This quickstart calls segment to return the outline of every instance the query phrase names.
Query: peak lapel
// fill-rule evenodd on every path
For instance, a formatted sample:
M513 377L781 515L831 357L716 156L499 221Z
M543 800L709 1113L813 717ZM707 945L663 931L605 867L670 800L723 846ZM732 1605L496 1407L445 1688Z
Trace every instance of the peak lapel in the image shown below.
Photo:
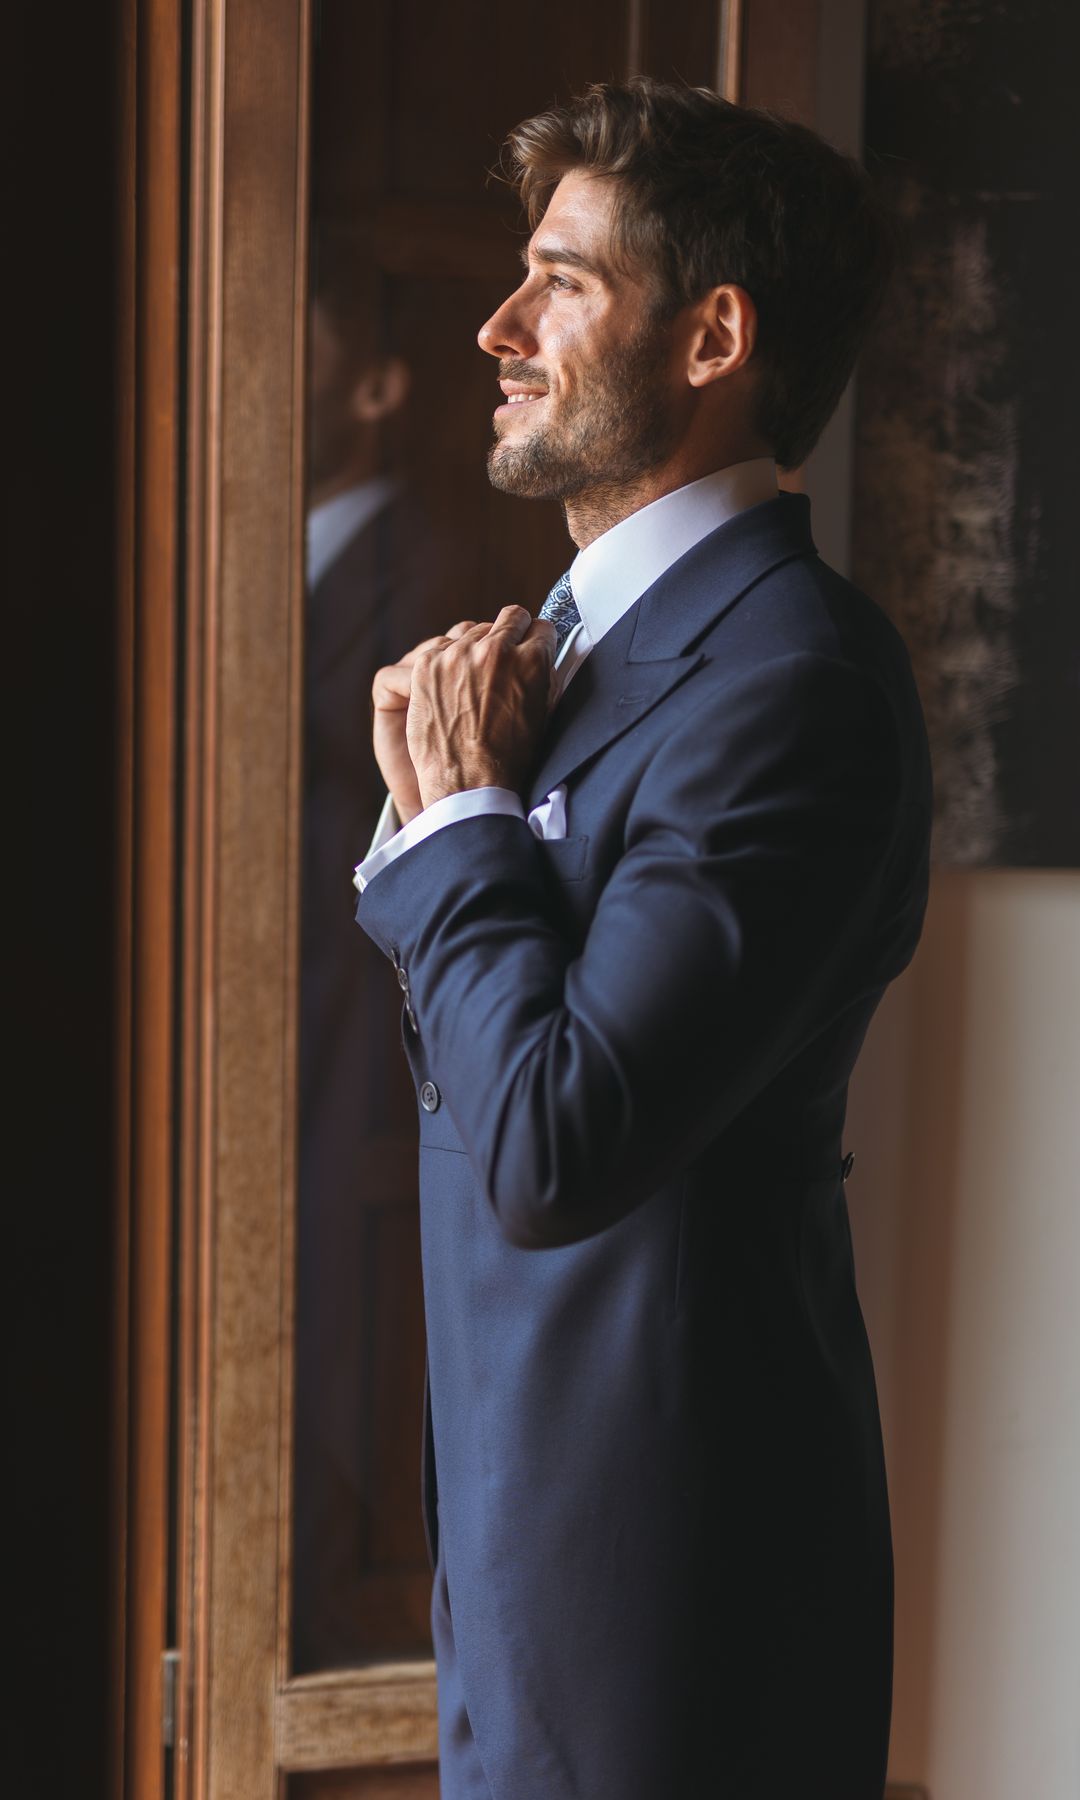
M625 732L706 660L695 647L703 635L763 576L786 561L815 552L809 526L809 503L804 495L783 495L744 511L700 541L654 583L589 653L553 712L540 746L539 762L528 799L530 809L583 764Z

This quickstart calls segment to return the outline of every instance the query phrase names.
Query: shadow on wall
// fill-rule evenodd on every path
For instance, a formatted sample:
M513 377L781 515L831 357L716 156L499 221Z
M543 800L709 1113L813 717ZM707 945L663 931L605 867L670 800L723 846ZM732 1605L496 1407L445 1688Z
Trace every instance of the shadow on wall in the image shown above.
M862 1298L878 1373L890 1479L897 1575L896 1654L892 1773L949 1800L1073 1799L1080 1782L1080 1750L1073 1725L1080 1674L1080 1566L1074 1522L1080 1511L1080 1312L1075 1303L1075 1270L1080 1264L1080 1210L1075 1206L1080 1126L1074 1091L1080 1056L1080 876L1070 872L937 872L924 937L916 960L879 1009L852 1089L847 1142L858 1158L849 1193Z
M922 1773L929 1765L942 1506L947 1425L945 1386L954 1244L952 1209L959 1186L968 976L965 938L967 899L963 882L938 878L919 955L880 1010L852 1088L848 1143L856 1149L859 1182L850 1199L862 1294L878 1372L889 1472L897 1578L893 1761L909 1773Z

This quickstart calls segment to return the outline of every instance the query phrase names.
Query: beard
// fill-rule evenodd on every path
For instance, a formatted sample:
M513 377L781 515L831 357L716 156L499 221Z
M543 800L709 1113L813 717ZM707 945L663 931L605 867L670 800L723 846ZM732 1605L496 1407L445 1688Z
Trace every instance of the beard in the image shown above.
M560 403L549 402L555 416L539 422L517 442L510 437L497 437L487 456L489 481L497 490L520 497L566 500L591 493L610 492L636 480L663 461L673 449L679 435L663 378L669 351L669 334L662 325L650 321L631 339L608 354L596 372L587 391ZM511 363L502 369L504 378L526 381L533 372L527 363Z

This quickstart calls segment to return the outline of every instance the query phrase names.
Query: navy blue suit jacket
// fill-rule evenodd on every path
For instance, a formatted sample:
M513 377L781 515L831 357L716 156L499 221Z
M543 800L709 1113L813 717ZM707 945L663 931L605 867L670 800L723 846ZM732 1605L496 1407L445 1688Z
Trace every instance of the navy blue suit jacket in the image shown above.
M403 1033L421 1100L421 1220L437 1512L428 1493L428 1531L439 1534L470 1721L495 1800L879 1799L884 1781L891 1685L891 1545L875 1386L854 1280L840 1162L847 1082L876 1003L915 950L926 902L931 787L923 722L904 645L878 608L816 557L805 498L781 496L725 523L669 569L593 650L552 715L526 804L568 783L568 837L542 843L515 817L481 817L438 831L378 874L358 901L357 919L397 966L412 1016Z

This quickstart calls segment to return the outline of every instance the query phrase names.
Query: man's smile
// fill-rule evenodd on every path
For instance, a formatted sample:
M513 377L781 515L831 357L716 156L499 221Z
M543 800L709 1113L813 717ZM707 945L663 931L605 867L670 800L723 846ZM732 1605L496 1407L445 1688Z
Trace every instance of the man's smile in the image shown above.
M543 400L547 394L547 388L502 379L498 384L506 398L496 409L496 416L507 416L512 408L517 408Z

